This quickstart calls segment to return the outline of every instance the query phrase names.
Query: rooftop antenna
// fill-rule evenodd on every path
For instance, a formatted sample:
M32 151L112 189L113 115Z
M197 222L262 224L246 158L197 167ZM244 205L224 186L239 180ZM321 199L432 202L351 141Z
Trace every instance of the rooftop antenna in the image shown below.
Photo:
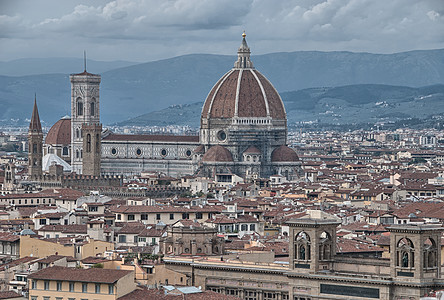
M84 72L86 72L86 50L84 50Z

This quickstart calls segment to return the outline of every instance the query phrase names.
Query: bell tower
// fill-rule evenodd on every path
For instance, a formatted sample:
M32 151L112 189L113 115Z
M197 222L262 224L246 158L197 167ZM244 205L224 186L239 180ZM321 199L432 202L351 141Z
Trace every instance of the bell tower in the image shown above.
M40 120L36 100L36 96L35 98L34 105L30 123L28 133L28 174L32 180L37 179L42 175L42 162L43 154L42 152L43 134Z
M315 273L322 270L333 270L333 260L336 253L336 228L340 223L339 221L326 219L298 219L291 220L286 223L289 227L290 242L289 246L290 260L290 269L299 273Z
M440 278L441 274L441 234L444 230L443 226L433 224L429 225L394 225L387 228L390 232L390 262L391 276L398 280L407 281L433 282L433 279Z
M85 124L89 130L90 138L92 133L95 139L98 133L99 139L101 138L100 109L99 104L99 90L101 79L100 75L93 74L86 72L86 55L85 57L84 72L70 75L71 87L71 163L73 172L80 174L84 174L83 170L83 166L90 163L90 155L87 155L88 161L84 162L84 157L85 153L84 144L85 133L82 131ZM99 141L98 146L94 153L98 153L99 160L94 162L96 166L93 168L97 169L97 162L99 165L99 169L98 173L100 173L100 150L101 143ZM91 132L91 126L95 126L94 133ZM88 175L92 175L90 169L88 169ZM94 139L94 145L96 144Z
M4 189L5 190L9 192L13 192L16 185L15 173L16 169L15 165L11 162L9 162L6 166L5 170Z

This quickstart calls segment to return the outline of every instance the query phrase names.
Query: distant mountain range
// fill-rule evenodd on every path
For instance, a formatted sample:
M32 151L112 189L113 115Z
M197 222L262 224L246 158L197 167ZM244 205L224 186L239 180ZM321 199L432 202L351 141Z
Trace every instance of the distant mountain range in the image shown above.
M59 57L61 58L25 58L4 62L0 62L0 75L7 76L25 76L29 75L52 74L59 73L63 74L76 73L81 73L84 69L84 60L80 58ZM99 61L88 59L87 62L87 68L97 73L102 73L114 69L138 64L137 62L119 61L113 61L109 62L105 61Z
M283 97L287 107L289 122L302 121L315 116L292 114L300 110L307 112L310 108L317 118L336 121L338 116L333 116L326 104L341 107L339 111L333 110L344 121L351 121L362 116L354 110L366 105L386 101L385 97L400 99L415 98L424 91L420 87L438 85L444 83L444 49L385 54L379 54L340 52L322 52L310 51L286 53L276 53L252 56L254 66L271 81ZM203 102L211 88L220 77L233 66L235 56L192 54L153 62L131 65L131 62L108 62L96 67L92 62L88 63L88 71L94 73L102 73L101 96L101 119L106 124L120 122L169 107L169 113L182 113L183 122L191 122L186 111L199 107L191 113L199 121L201 106L193 103ZM50 74L52 69L42 67L52 64L50 59L42 61L34 59L25 64L21 61L8 62L9 71L5 71L0 62L0 74L10 74L0 76L0 120L8 122L12 119L30 118L34 93L36 92L41 117L47 124L51 124L61 117L70 113L70 90L69 73L81 72L83 67L81 60L74 61L79 66L64 70L64 64L56 60L54 64L61 66L54 70L64 74ZM403 105L389 109L391 114L406 116L412 114L402 111ZM10 76L15 68L16 74L34 74L40 67L44 75ZM428 92L426 101L441 101L439 94L428 97ZM435 105L435 112L442 112L438 103L426 102ZM375 114L384 113L376 108ZM371 120L380 118L374 115ZM322 88L342 86L338 88Z
M347 124L378 123L393 123L401 120L435 118L441 119L444 109L444 85L436 85L417 88L398 86L367 84L361 84L338 87L326 88L313 88L281 93L285 105L289 124L293 124L305 122L343 125ZM178 125L199 126L201 109L204 102L198 102L192 104L174 105L164 109L142 115L120 123L117 125L126 126Z

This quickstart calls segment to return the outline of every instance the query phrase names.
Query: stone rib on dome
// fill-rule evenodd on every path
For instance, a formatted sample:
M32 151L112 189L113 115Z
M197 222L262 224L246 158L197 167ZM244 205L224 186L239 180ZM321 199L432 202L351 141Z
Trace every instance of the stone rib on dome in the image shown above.
M258 71L254 69L233 69L223 76L212 89L208 95L202 110L202 118L229 118L238 117L242 118L269 117L277 119L286 119L285 109L282 101L278 93L269 81Z
M48 132L48 133L45 139L45 144L58 145L67 145L71 143L71 119L69 118L62 118L54 124Z
M213 146L203 155L202 160L204 162L233 162L233 159L230 151L224 147L219 145L214 145L216 146Z
M272 154L271 155L271 161L274 162L292 162L299 161L299 158L295 151L287 146L283 145L282 145L273 150Z
M222 77L212 88L207 97L202 110L202 118L207 119L214 118L227 119L235 117L244 118L264 118L269 117L281 120L286 120L286 112L282 101L277 91L267 79L258 71L254 69L253 64L250 59L250 49L246 42L244 32L242 43L238 50L238 60L234 63L234 68L222 76Z

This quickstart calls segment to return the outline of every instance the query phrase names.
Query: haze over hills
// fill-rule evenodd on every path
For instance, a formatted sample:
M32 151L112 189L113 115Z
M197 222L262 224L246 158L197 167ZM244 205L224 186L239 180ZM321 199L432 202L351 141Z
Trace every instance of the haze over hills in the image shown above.
M436 85L417 88L398 86L368 84L363 86L362 84L328 88L313 88L281 93L286 109L289 124L294 124L298 122L309 122L344 125L344 124L381 123L393 122L417 118L422 119L434 117L439 119L444 111L444 85ZM199 127L201 109L204 102L198 102L193 104L173 105L165 109L145 114L117 124L122 126L187 125L195 127Z
M322 52L310 51L286 53L276 53L251 56L256 68L268 78L282 95L289 111L299 110L285 96L285 91L294 91L299 106L313 106L313 102L320 90L315 88L359 85L345 90L328 90L327 95L317 102L330 101L346 101L351 98L362 103L361 95L355 91L362 88L361 84L380 84L396 86L389 89L405 91L399 86L416 88L444 83L444 49L385 54L354 53L348 52ZM193 54L152 62L114 68L102 73L101 96L101 119L106 124L120 122L134 117L163 109L172 105L180 105L203 102L211 88L219 78L233 66L236 56ZM70 112L70 86L68 73L81 72L82 65L72 70L66 70L65 74L56 74L21 76L0 76L0 120L19 119L30 118L34 91L37 95L41 118L50 124ZM350 114L344 109L352 109L347 105L342 105L342 118ZM306 117L293 117L289 113L289 122L296 121ZM98 73L89 62L88 72ZM333 91L342 91L339 96L329 97ZM382 87L368 86L374 93ZM420 91L407 89L414 97ZM442 98L438 95L430 98L437 101ZM194 114L200 115L201 107ZM435 109L441 109L438 103ZM31 71L36 68L30 66Z
M9 61L0 61L0 75L9 76L22 76L60 73L65 74L82 72L84 68L84 60L81 58L73 58L62 57L58 58L26 58ZM99 61L88 59L87 62L87 68L93 70L97 73L101 73L118 68L138 64L137 62L121 61Z

